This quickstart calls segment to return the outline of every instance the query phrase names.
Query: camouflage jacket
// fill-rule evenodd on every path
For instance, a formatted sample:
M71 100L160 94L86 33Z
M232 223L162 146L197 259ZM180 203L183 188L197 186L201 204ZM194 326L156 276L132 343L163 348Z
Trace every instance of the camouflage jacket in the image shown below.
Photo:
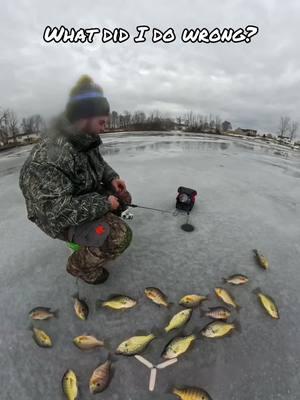
M109 189L111 180L120 176L105 162L99 151L99 146L102 142L100 136L77 132L62 112L55 121L48 133L40 142L33 147L27 159L21 169L19 179L19 186L25 198L28 219L32 221L50 237L63 239L67 228L72 225L76 225L99 218L111 210L111 206L107 199L107 188Z

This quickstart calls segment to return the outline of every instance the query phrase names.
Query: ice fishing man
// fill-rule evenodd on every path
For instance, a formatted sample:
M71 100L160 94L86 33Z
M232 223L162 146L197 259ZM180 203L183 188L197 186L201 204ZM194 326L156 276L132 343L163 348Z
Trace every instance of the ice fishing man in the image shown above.
M108 271L103 267L108 260L114 259L128 247L132 238L132 231L120 216L122 212L132 200L124 182L119 175L103 158L99 151L99 146L102 142L99 135L103 133L108 119L110 107L101 87L93 82L89 76L83 75L72 89L65 109L53 122L46 136L33 147L20 172L19 185L25 198L28 218L50 237L78 244L79 248L70 255L67 265L68 272L90 284L100 284L108 278Z

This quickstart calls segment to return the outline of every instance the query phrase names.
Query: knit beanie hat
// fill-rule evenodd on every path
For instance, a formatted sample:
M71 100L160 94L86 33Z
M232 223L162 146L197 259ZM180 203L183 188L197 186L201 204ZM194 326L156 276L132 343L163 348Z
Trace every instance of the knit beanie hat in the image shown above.
M110 111L110 107L108 102L106 98L103 93L103 89L93 81L91 77L87 75L82 75L70 92L70 96L68 102L66 106L66 115L69 121L72 123L82 118L86 118L98 116L108 116Z

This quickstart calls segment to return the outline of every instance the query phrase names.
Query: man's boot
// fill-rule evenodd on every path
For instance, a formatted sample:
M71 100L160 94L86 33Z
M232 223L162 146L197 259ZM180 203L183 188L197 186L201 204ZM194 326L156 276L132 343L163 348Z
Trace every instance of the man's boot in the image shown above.
M106 260L105 254L103 253L97 248L90 247L81 245L79 250L76 251L69 257L66 269L72 275L83 280L89 284L98 284L102 283L106 281L109 275L108 271L102 267Z

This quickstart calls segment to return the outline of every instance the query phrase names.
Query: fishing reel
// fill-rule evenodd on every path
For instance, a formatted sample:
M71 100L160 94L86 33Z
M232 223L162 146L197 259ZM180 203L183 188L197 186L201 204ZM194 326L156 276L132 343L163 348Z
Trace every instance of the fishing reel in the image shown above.
M118 193L113 194L118 198L119 203L119 207L115 212L117 215L124 219L131 220L129 219L133 219L133 214L129 212L128 208L131 204L131 200L132 200L130 193L127 191L125 191L120 194Z
M127 208L126 210L121 213L121 217L126 220L132 220L134 215L132 213L131 214Z

